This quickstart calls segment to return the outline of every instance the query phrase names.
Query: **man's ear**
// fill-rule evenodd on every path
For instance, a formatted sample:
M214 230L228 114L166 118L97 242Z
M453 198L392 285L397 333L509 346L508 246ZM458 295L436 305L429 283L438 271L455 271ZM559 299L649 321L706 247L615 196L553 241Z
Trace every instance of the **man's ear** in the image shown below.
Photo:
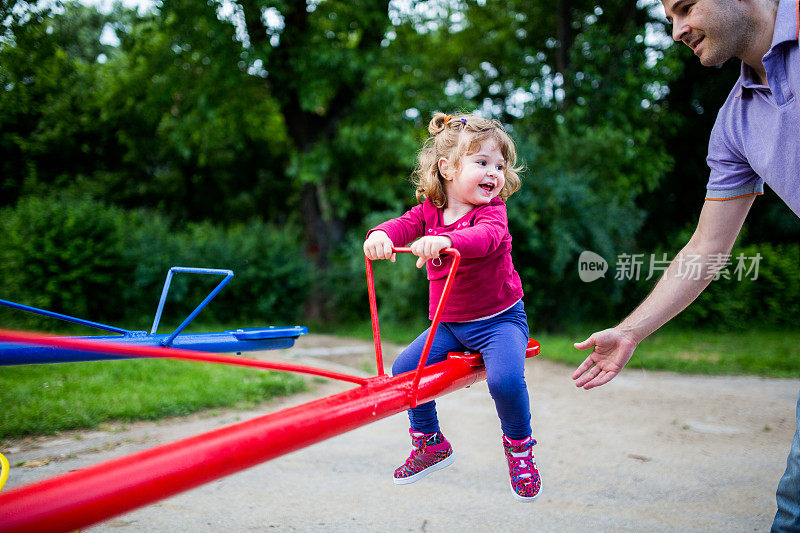
M451 180L452 178L448 176L448 171L450 167L448 159L442 156L437 163L440 174L447 180Z

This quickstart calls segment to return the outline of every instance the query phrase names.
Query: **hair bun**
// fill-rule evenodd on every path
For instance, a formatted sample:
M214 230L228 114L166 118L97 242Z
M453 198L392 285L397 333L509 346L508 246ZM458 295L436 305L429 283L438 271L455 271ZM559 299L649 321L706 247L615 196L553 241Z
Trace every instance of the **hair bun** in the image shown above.
M447 122L453 118L452 116L441 112L435 113L428 126L428 130L431 135L435 135L439 133L445 129Z

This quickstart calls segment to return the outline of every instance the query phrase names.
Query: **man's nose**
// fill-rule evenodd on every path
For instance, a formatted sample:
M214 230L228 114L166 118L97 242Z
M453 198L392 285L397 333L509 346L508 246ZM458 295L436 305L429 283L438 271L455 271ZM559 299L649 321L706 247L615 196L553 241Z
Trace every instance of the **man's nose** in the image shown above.
M681 19L676 18L673 22L672 31L672 38L676 41L682 41L686 35L690 34L690 29L688 25Z

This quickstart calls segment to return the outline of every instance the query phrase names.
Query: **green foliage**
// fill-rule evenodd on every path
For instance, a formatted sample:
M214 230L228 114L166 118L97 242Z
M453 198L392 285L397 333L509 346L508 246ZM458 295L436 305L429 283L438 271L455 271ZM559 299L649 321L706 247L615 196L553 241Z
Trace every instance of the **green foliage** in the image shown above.
M79 181L102 172L113 150L113 132L105 128L99 118L100 73L96 59L104 51L113 55L109 47L99 44L99 38L105 19L95 9L69 2L60 16L50 16L50 10L32 10L19 17L11 17L10 27L6 27L5 45L0 46L0 206L12 204L23 194L43 194L55 187L68 187Z
M125 320L133 324L132 329L145 329L155 310L167 272L171 266L194 266L234 270L235 277L200 315L205 322L225 323L256 321L261 325L299 320L307 297L314 268L304 260L298 231L290 226L280 228L257 221L219 228L207 223L190 224L179 231L172 229L167 218L144 210L127 212L90 199L28 197L13 207L0 211L0 234L8 236L0 247L0 267L5 274L0 280L0 293L6 299L100 322ZM163 324L177 326L222 279L217 276L178 274L174 278L165 309ZM34 315L5 312L4 316L27 327L53 327L54 321Z
M149 286L158 289L151 294L158 294L169 266L177 265L232 269L236 275L202 314L203 320L211 320L221 323L231 323L237 321L258 321L260 325L268 325L274 322L291 322L299 319L308 296L313 268L303 257L298 232L292 227L279 228L255 221L247 224L238 224L223 230L206 223L190 225L174 239L175 248L155 249L147 234L142 234L139 243L152 251L155 256L143 261L141 253L135 253L137 278L140 286ZM167 305L171 317L184 318L222 278L183 274L175 277Z
M152 359L6 367L0 375L0 401L4 407L0 414L0 438L17 438L28 435L52 434L63 430L93 428L104 422L121 421L152 420L170 416L186 415L204 409L252 404L274 397L291 394L305 389L305 382L299 376L204 364Z
M768 377L787 377L796 378L800 376L800 340L796 329L780 330L750 323L749 328L742 331L726 331L723 335L718 332L699 329L690 329L676 324L665 327L653 334L638 346L625 372L633 372L638 368L649 370L663 370L684 373L724 375L756 375ZM541 357L577 367L587 356L587 352L574 349L573 344L586 338L595 328L587 327L580 333L571 337L558 334L533 334L542 346Z
M735 248L732 253L726 275L714 281L694 303L684 311L679 320L681 324L714 328L721 330L747 330L756 326L770 328L780 327L791 328L796 326L796 317L800 315L800 248L798 244L775 245L761 243Z
M119 154L115 172L97 180L92 192L116 202L136 206L156 207L178 219L201 220L208 217L222 222L246 220L265 211L284 209L283 196L273 194L272 185L277 181L278 161L287 144L283 120L261 77L248 74L232 25L217 18L213 2L167 2L160 17L144 16L120 31L120 53L103 65L103 86L98 94L103 111L101 123L115 125Z
M523 0L444 2L208 2L165 0L145 14L117 5L108 13L78 2L56 2L46 9L33 2L16 2L0 23L0 206L12 207L27 197L92 197L126 212L98 206L113 234L102 238L123 244L95 245L123 266L104 270L107 288L76 281L87 301L81 304L62 281L27 281L33 274L13 274L0 287L21 294L47 291L40 301L100 319L123 319L140 325L154 307L168 267L177 264L235 269L237 277L202 316L210 321L355 320L367 314L361 245L365 229L382 219L399 215L415 201L408 178L432 111L471 110L503 121L517 142L524 163L523 188L508 201L515 260L537 325L553 329L584 319L617 321L647 289L609 277L590 284L581 283L574 271L580 251L591 250L609 258L643 248L660 249L674 245L677 233L695 223L705 177L705 145L716 107L728 91L736 68L704 69L681 46L666 47L656 36L665 26L644 3L547 2ZM403 257L397 264L376 266L379 297L388 295L381 312L398 321L426 315L426 281ZM753 210L752 239L796 243L800 225L793 213L771 201L759 202ZM167 324L189 311L218 280L179 275L167 306ZM778 291L765 282L763 292L736 287L733 308L753 307ZM712 294L692 308L710 321L728 306ZM11 238L0 245L20 266L32 247ZM120 45L101 44L99 35L112 29ZM72 262L49 265L49 269L75 268ZM68 256L81 257L66 245Z
M94 200L54 196L32 197L21 200L16 207L0 210L0 235L4 236L0 250L0 293L7 299L54 311L83 317L121 318L125 308L119 297L130 273L124 253L125 213L117 208L108 208ZM44 325L46 319L31 316L31 325Z
M520 273L532 315L538 326L562 330L572 321L582 321L593 317L613 315L614 305L620 302L620 288L610 276L589 285L581 282L577 274L578 255L584 250L590 250L608 258L632 245L641 217L631 197L624 201L612 198L614 191L591 189L591 175L562 172L549 175L543 170L541 175L526 181L522 190L509 199L510 228L513 237L515 266Z

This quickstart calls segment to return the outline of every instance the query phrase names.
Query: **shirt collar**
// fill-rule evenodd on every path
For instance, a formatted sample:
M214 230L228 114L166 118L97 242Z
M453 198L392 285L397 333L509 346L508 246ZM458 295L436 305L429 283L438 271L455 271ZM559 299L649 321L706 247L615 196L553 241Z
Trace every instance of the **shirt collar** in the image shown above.
M743 61L741 61L740 74L741 86L748 89L764 87L759 83L754 79L753 72L750 66Z
M780 0L778 8L772 42L770 51L783 42L798 40L798 24L800 24L800 20L798 20L798 0Z

